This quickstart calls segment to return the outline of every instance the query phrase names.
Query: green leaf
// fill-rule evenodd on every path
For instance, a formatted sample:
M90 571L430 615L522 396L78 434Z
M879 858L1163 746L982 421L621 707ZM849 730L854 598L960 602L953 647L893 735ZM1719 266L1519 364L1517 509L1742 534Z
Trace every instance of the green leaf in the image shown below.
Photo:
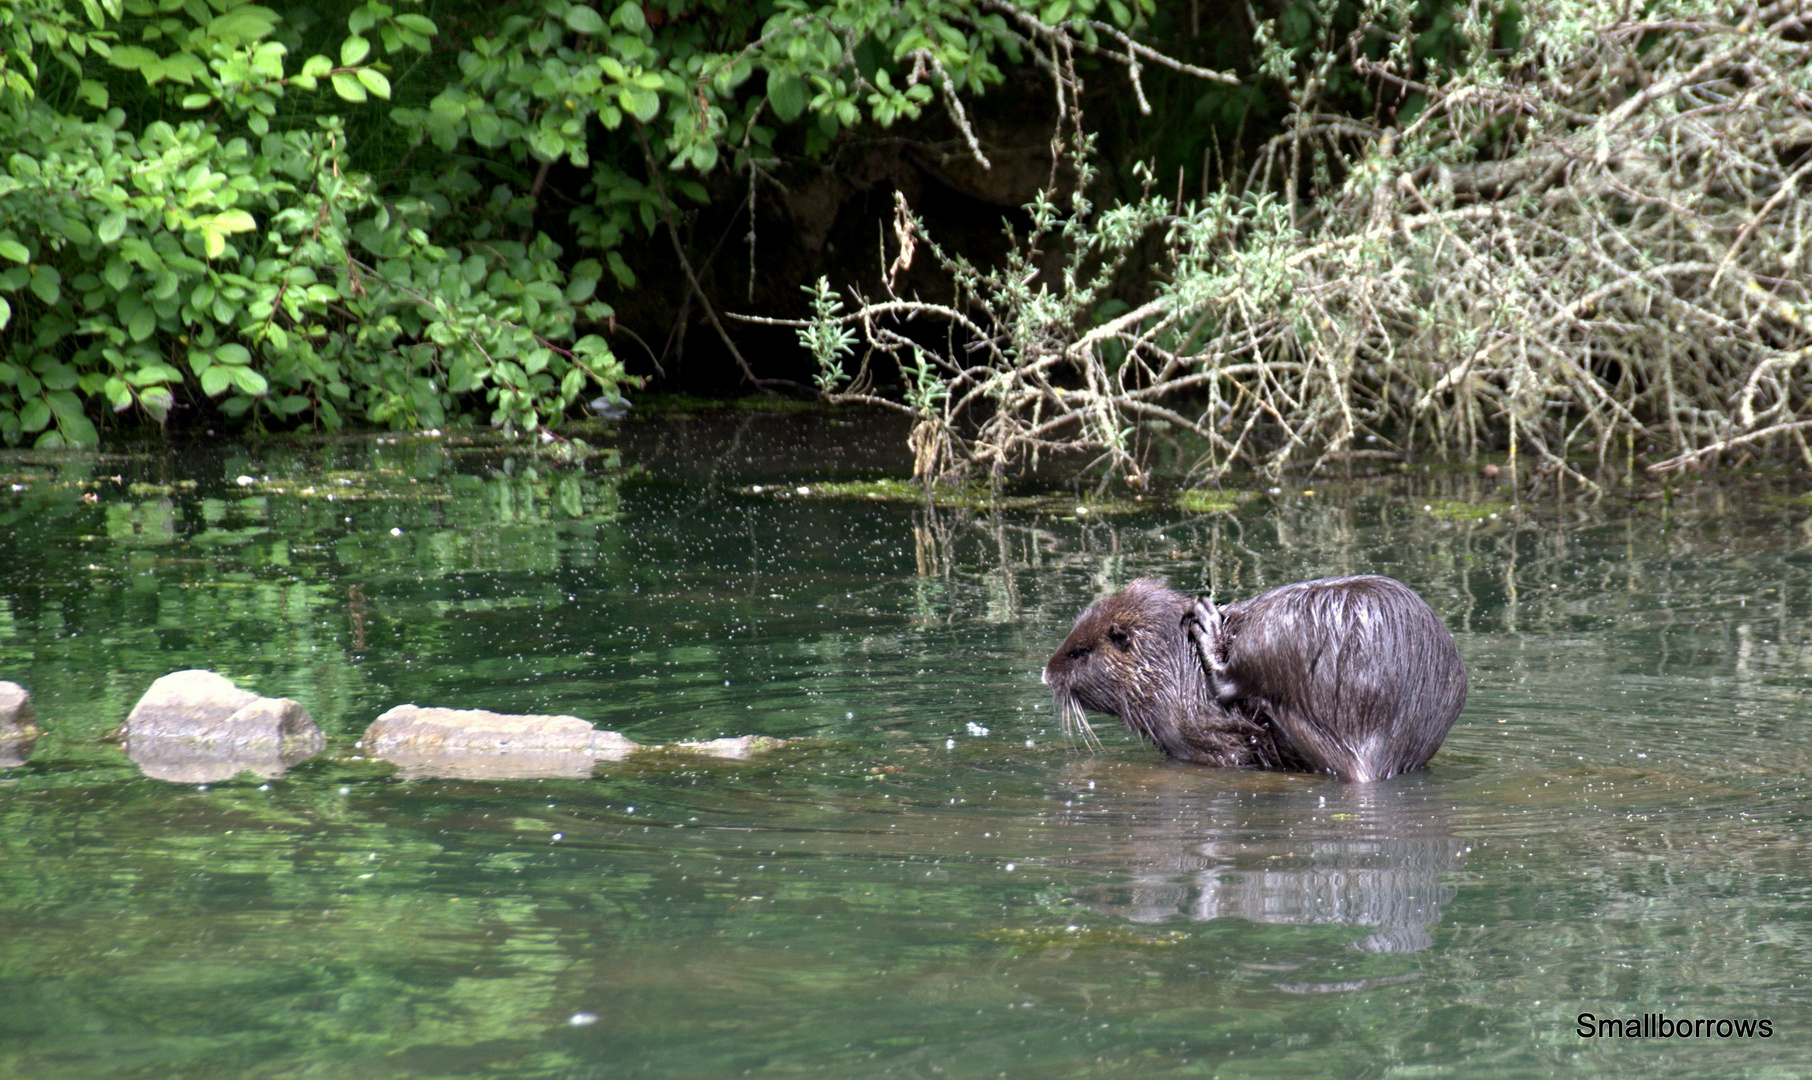
M104 393L107 398L112 409L117 412L130 408L134 400L132 391L124 379L114 377L107 380L104 389Z
M486 147L494 147L500 145L502 123L494 113L475 113L470 118L470 127L473 140Z
M316 78L327 75L334 66L329 58L323 55L315 55L310 57L303 63L300 75Z
M41 265L33 268L29 286L32 292L46 305L54 305L59 301L61 277L57 270L49 266Z
M129 321L127 328L129 334L134 342L142 342L148 339L156 329L156 312L153 307L146 305L138 308Z
M626 0L613 13L612 22L632 34L640 34L647 24L641 5L633 0Z
M621 102L625 110L644 123L651 121L659 113L660 99L656 92L625 87L620 94Z
M363 86L353 74L346 72L337 72L332 77L332 84L336 94L348 102L361 103L367 100L367 94Z
M636 287L637 279L632 269L617 251L612 250L606 253L606 261L613 276L624 290Z
M0 257L4 257L14 262L24 264L30 261L30 253L24 244L15 239L9 237L0 239Z
M565 291L565 298L572 303L582 303L590 298L595 291L599 280L598 276L572 278Z
M222 212L213 216L211 220L212 226L224 232L231 233L251 231L256 229L256 221L250 213L243 210L235 209Z
M166 382L182 382L182 374L169 365L160 361L154 361L125 374L125 382L136 387L144 387Z
M72 394L66 394L79 383L79 377L74 369L68 365L54 362L49 364L33 365L40 368L39 372L44 388L64 393L68 400L61 400L56 393L51 395L52 406L61 410L72 407L79 411L80 407L79 400Z
M770 75L766 96L777 118L784 122L791 122L801 115L807 104L806 88L804 82L796 76L790 75L776 76Z
M371 50L371 45L368 39L357 35L346 38L341 47L341 66L350 67L358 64L368 56Z
M275 26L277 18L274 12L248 3L232 9L212 19L207 26L207 35L230 46L237 46L261 39L271 33Z
M102 273L102 277L108 285L117 291L124 291L131 281L131 266L123 256L116 254L107 261Z
M223 393L233 385L234 379L233 373L235 369L229 366L210 366L201 373L200 382L203 393L210 397L216 397Z
M4 329L10 321L12 311L10 303L4 298L0 298L0 329Z
M112 48L109 62L115 67L127 70L142 70L146 65L158 63L159 58L157 54L148 49L133 45L117 45Z
M233 381L241 392L254 396L264 396L268 391L268 382L263 375L249 368L240 367L230 369Z
M366 67L359 69L356 73L358 80L373 94L382 99L388 100L391 95L391 86L386 76L373 68Z
M126 213L116 210L103 218L96 230L96 235L103 244L111 244L118 240L123 233L127 220Z
M250 351L244 346L236 343L229 343L219 347L216 351L215 358L219 363L238 366L250 365L251 359Z
M438 30L434 22L427 17L417 14L400 14L395 17L395 22L400 26L419 34L431 36L438 34Z
M52 410L61 422L66 422L83 414L83 405L79 397L69 390L65 389L48 394L46 398Z
M95 446L99 443L98 433L90 420L84 414L60 418L61 434L69 445L81 447Z
M603 32L606 28L605 22L596 10L579 4L574 4L568 8L564 18L568 27L581 34L595 34Z
M173 396L170 390L162 386L156 386L142 392L139 397L139 404L160 425L165 422L174 403Z
M19 411L19 422L22 430L28 432L38 432L48 426L52 417L51 408L42 398L36 398L26 403Z
M181 99L181 107L187 110L198 110L206 107L215 100L210 94L198 92L186 95Z
M226 243L225 234L221 231L208 225L203 225L202 230L205 251L209 259L217 258L224 253Z
M194 79L207 75L207 68L199 58L190 53L177 52L161 60L161 76L191 86ZM146 72L148 79L152 72L147 68Z

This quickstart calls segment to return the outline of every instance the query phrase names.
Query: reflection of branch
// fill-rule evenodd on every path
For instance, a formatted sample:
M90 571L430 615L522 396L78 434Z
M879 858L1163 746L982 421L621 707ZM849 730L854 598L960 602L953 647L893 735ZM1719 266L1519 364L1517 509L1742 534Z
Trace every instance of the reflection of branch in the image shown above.
M1650 465L1646 468L1653 474L1677 470L1705 458L1735 447L1779 435L1812 427L1812 419L1775 424L1767 428L1719 441L1710 445Z

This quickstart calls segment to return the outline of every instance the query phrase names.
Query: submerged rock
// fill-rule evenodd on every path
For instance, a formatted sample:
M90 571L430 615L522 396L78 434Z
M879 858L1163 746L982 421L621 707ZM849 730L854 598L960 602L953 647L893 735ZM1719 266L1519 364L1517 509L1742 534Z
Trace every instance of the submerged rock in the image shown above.
M480 779L582 778L589 775L597 761L621 761L640 747L618 732L597 729L585 720L568 715L504 714L483 710L459 710L407 704L393 708L374 720L361 741L367 753L398 765L409 779L437 777Z
M154 682L130 713L120 733L129 758L150 778L190 783L227 779L243 771L267 778L279 777L290 767L323 751L325 738L303 706L293 700L268 698L243 690L224 677L208 670L192 669L169 674Z
M698 753L728 759L745 759L755 754L786 745L786 740L763 736L748 735L734 738L721 738L704 741L686 741L670 744L667 749L684 752Z
M40 733L29 693L19 684L8 681L0 681L0 768L22 765L27 760Z

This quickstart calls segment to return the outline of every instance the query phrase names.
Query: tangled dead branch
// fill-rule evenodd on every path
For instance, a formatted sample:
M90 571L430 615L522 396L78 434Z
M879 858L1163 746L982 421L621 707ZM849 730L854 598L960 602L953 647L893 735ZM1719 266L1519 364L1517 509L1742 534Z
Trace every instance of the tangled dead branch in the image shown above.
M1411 3L1377 0L1360 32L1326 30L1321 48L1291 57L1260 33L1261 69L1287 82L1296 121L1264 149L1239 185L1184 206L1153 195L1105 208L1090 204L1090 140L1081 123L1079 79L1060 40L1042 42L1064 109L1071 184L1046 191L1029 208L1033 224L1000 267L979 268L942 249L902 204L887 296L819 307L821 386L832 399L877 401L913 413L920 475L1008 474L1052 450L1089 450L1106 472L1141 481L1140 427L1153 420L1201 437L1204 475L1248 465L1272 474L1361 454L1470 454L1507 447L1595 487L1583 470L1673 469L1736 447L1794 446L1812 463L1803 435L1812 411L1812 315L1806 283L1812 264L1812 8L1790 0L1724 13L1714 3L1662 0L1634 18L1628 5L1588 0L1542 0L1524 5L1527 34L1514 51L1500 47L1494 10L1475 4L1455 32L1472 46L1466 62L1432 76L1411 59ZM1358 119L1325 110L1322 94L1336 65L1344 65L1401 110ZM894 274L918 253L935 258L956 286L953 303L931 304L893 293ZM890 356L906 377L903 401L876 396L867 380L876 353ZM858 331L869 352L854 375L841 368L854 340L827 344L829 332ZM1106 302L1137 275L1144 302L1103 319ZM1142 272L1157 244L1157 271Z

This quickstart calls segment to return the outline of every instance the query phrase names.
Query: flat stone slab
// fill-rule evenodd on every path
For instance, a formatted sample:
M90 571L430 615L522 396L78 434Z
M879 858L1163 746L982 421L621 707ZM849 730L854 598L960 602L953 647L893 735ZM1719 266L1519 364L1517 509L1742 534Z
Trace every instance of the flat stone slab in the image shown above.
M590 722L570 715L505 714L482 710L460 710L407 704L386 711L367 728L360 745L368 755L397 764L405 778L524 779L588 777L599 761L620 761L642 750L662 750L740 760L785 743L763 735L649 746L639 744L617 732L595 728Z
M511 754L580 755L592 760L623 760L640 746L617 732L598 729L585 720L569 715L505 714L482 710L461 710L405 704L391 709L376 719L365 732L362 744L368 754L390 760L400 752L412 757Z
M174 672L156 680L130 712L120 734L128 755L147 776L179 782L204 782L228 778L244 770L269 779L324 750L325 738L304 707L291 699L269 698L241 689L224 677L202 668Z

